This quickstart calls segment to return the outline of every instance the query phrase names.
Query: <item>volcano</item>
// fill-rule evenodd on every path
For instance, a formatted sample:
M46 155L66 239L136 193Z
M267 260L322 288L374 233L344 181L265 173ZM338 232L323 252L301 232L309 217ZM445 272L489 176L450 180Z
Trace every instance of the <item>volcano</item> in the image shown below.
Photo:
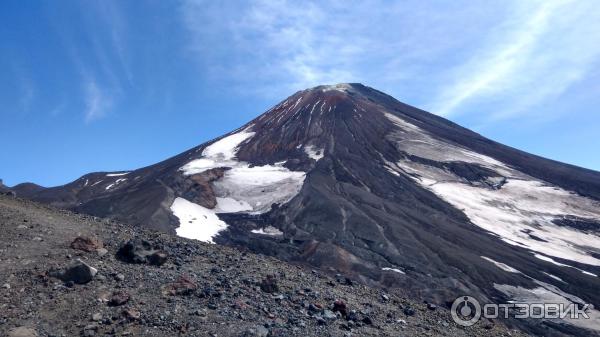
M106 217L195 239L238 247L337 273L374 285L407 288L431 302L445 304L464 294L474 296L485 302L585 303L600 306L600 173L542 158L495 142L440 117L405 104L381 92L360 84L340 84L317 87L297 92L237 130L154 165L132 171L90 173L64 186L45 188L30 183L11 188L18 196L97 216ZM590 320L540 320L528 323L530 332L549 335L559 333L589 335L600 330L600 312L590 309Z

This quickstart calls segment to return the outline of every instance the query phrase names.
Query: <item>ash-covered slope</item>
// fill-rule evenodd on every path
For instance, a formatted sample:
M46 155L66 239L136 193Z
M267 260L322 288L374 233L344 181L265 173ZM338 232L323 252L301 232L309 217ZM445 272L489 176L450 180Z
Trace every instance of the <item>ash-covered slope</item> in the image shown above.
M599 282L600 264L600 173L544 159L498 144L437 116L406 105L378 91L359 84L342 84L333 86L322 86L298 92L236 131L153 166L130 172L89 174L65 186L40 190L13 188L20 195L67 208L169 231L186 237L248 247L252 250L341 272L369 282L409 288L441 304L465 293L490 301L520 300L529 302L558 301L600 304ZM565 331L576 332L581 328L600 329L598 319L571 323ZM547 327L566 322L546 322L531 326L533 332L547 333Z

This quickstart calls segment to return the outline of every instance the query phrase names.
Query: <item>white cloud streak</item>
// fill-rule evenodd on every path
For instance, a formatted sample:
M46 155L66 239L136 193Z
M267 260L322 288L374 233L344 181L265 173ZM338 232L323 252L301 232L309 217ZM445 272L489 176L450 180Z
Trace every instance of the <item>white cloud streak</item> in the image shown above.
M424 3L419 1L390 2L374 0L361 2L343 1L294 2L290 1L256 1L232 4L215 1L185 0L182 7L183 21L190 34L189 49L200 62L204 74L212 80L224 82L247 93L278 97L284 96L293 91L320 84L344 82L362 82L388 92L401 99L445 116L476 113L484 115L488 122L534 111L537 106L560 96L585 77L600 57L600 7L592 0L503 1L497 3L482 1Z
M595 3L582 1L555 0L538 2L522 2L515 9L510 19L490 34L488 43L483 47L476 50L473 57L450 73L453 80L449 86L444 86L433 103L428 106L431 111L445 116L449 116L472 112L474 106L497 105L496 109L488 108L490 121L513 117L561 95L572 85L578 82L596 64L600 55L600 14Z
M89 79L85 85L85 122L88 123L99 119L105 117L108 111L112 105L112 101L110 97L106 93L102 91L95 80Z
M250 88L268 96L281 96L293 91L320 84L358 81L388 90L401 81L417 78L419 72L430 70L428 65L449 50L465 44L474 36L461 30L478 31L484 22L464 23L464 18L476 15L489 17L494 8L483 9L445 4L444 11L437 13L419 1L410 1L394 3L379 0L361 1L298 2L281 0L277 1L256 1L232 6L222 2L195 0L185 0L182 9L183 21L191 36L190 49L200 61L203 69L211 79L226 80L246 91ZM402 89L410 85L401 85Z

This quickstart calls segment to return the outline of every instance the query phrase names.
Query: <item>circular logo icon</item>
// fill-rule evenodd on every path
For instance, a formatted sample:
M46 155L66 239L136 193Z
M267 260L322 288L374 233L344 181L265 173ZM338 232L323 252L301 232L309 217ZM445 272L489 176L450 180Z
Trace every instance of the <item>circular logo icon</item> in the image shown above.
M461 296L456 299L453 303L451 307L451 314L454 322L462 326L471 326L478 322L482 314L481 307L480 303L474 298L470 296Z

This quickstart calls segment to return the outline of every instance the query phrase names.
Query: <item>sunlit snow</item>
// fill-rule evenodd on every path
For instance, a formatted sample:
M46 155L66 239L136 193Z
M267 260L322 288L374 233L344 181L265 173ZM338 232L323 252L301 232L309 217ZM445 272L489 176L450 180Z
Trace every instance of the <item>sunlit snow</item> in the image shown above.
M384 271L389 271L398 273L403 274L405 274L405 272L396 268L393 268L385 267L381 269Z
M506 183L499 189L492 189L470 183L446 170L405 159L394 163L388 163L386 167L391 173L407 175L458 209L462 210L474 224L487 230L508 243L519 246L550 256L561 258L591 265L600 266L600 260L589 253L600 250L600 237L571 228L554 224L553 220L569 215L596 221L600 220L600 203L536 179L516 170L497 160L436 138L424 130L392 114L385 115L399 127L388 138L396 143L398 149L413 155L441 162L459 162L476 163L492 170L506 179Z
M251 231L252 233L257 234L271 236L279 236L283 235L283 232L276 228L272 226L266 226L268 227L257 229L255 229Z
M483 256L480 257L492 263L502 270L512 273L520 273L520 271L506 264L499 262L496 261L490 258Z
M255 214L262 213L270 210L273 204L282 204L287 202L300 191L305 177L305 172L299 171L291 171L283 166L284 162L261 166L252 166L248 163L236 160L236 154L240 145L256 134L249 127L238 132L225 137L206 147L202 153L202 157L191 161L180 169L186 175L198 174L213 168L226 167L230 169L225 172L223 177L212 184L216 196L217 206L211 211L215 213L226 213L245 212Z
M130 173L131 172L125 172L121 173L114 173L106 174L106 177L114 177L126 175Z
M562 291L555 286L535 280L540 286L535 288L529 289L523 287L501 284L494 284L494 288L508 296L514 301L518 303L533 303L562 304L566 306L573 303L582 304L587 303L580 298ZM554 319L554 321L565 323L583 328L600 331L600 311L594 309L592 305L586 312L589 316L589 319L580 318L578 319L572 319L568 316L563 319Z
M176 235L183 237L213 243L213 237L223 230L227 228L226 223L218 218L214 211L191 202L183 198L177 197L171 206L171 210L175 216L179 219L180 225L176 230Z

